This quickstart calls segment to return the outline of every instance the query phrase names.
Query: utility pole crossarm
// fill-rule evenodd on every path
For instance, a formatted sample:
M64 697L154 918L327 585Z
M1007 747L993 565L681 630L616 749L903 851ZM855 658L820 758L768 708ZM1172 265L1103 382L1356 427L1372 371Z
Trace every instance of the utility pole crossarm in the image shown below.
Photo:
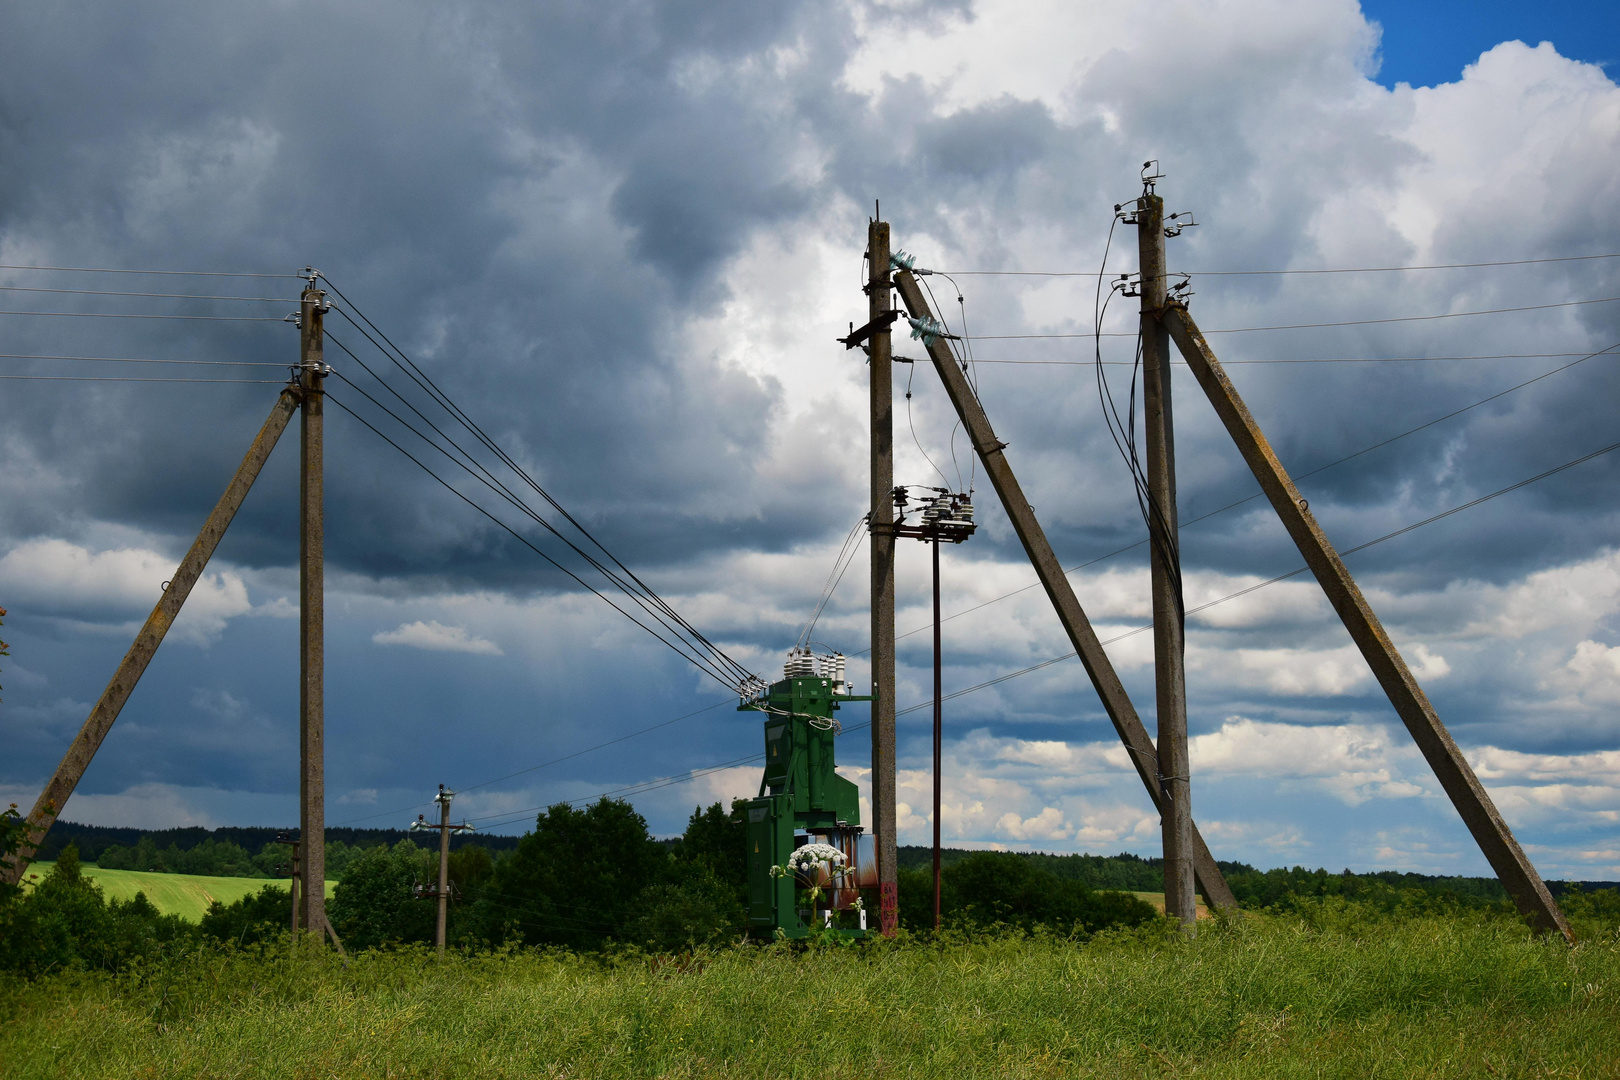
M169 582L165 583L161 596L28 817L23 840L8 865L0 865L0 879L16 885L55 817L60 813L161 644L291 418L299 400L291 389L283 391L226 489Z
M1177 346L1372 671L1486 857L1523 915L1542 931L1557 931L1572 942L1574 935L1561 910L1475 775L1289 476L1185 307L1173 302L1166 307L1164 320Z
M1003 453L1006 444L997 439L984 411L946 342L937 338L926 343L928 353L1041 582L1156 808L1161 804L1156 748L1075 594ZM1194 866L1200 890L1210 908L1236 908L1236 901L1195 825L1193 829ZM934 318L912 272L901 268L894 275L895 284L911 316L919 320Z

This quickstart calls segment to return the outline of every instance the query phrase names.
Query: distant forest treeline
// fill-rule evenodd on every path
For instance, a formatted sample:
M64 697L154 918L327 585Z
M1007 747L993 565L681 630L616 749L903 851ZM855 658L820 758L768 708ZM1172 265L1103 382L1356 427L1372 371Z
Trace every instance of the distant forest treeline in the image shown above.
M286 849L274 844L278 835L298 836L298 828L242 827L203 828L195 827L155 830L89 825L62 820L53 824L34 858L50 862L70 843L77 846L81 860L98 863L109 846L129 850L141 846L144 837L158 850L188 852L205 845L235 845L252 858ZM400 829L370 829L329 827L324 831L327 844L340 843L352 848L390 847L406 839L425 849L438 849L437 833L415 833ZM466 838L452 838L452 849L472 844L500 852L516 849L519 838L515 836L474 834Z
M1305 896L1354 895L1374 881L1398 890L1416 890L1437 894L1451 893L1461 898L1488 901L1505 900L1508 896L1497 878L1430 875L1393 871L1335 874L1324 869L1308 870L1300 867L1260 870L1243 862L1217 861L1239 901L1265 907L1286 894ZM1013 853L1060 879L1080 881L1094 888L1157 893L1163 889L1162 859L1124 853L1108 855L1033 853ZM897 857L902 870L932 870L932 848L924 846L900 846ZM1549 889L1555 896L1568 892L1620 887L1620 881L1547 881ZM974 853L968 850L941 848L942 867L956 864Z
M154 830L88 825L64 821L54 824L35 858L49 862L69 843L76 844L82 859L115 869L157 869L170 872L235 876L278 876L275 864L284 862L285 848L274 843L278 834L296 835L298 830L254 827L204 829L200 827ZM1285 894L1324 896L1354 894L1367 882L1377 881L1396 889L1413 889L1485 901L1506 900L1506 893L1496 878L1447 876L1381 871L1351 875L1299 868L1263 870L1242 862L1218 862L1240 901L1265 905ZM1112 855L1015 853L1031 865L1062 880L1079 881L1093 889L1157 892L1162 890L1162 859L1123 853ZM403 829L326 828L329 875L339 874L349 851L393 846L404 839L427 851L437 849L437 835ZM518 848L519 836L476 834L452 840L452 850L471 845L486 848L495 859ZM926 871L931 867L932 848L907 844L898 848L900 869ZM1620 887L1620 881L1548 881L1553 894ZM974 853L966 849L944 848L941 853L943 866L955 865Z

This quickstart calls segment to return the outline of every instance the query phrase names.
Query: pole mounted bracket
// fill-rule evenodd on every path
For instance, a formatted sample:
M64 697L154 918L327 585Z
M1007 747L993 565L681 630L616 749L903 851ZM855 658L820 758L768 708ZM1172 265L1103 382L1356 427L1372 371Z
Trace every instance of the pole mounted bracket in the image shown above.
M845 346L846 350L858 347L875 333L886 329L904 313L897 309L889 309L858 329L852 326L849 336L836 339Z

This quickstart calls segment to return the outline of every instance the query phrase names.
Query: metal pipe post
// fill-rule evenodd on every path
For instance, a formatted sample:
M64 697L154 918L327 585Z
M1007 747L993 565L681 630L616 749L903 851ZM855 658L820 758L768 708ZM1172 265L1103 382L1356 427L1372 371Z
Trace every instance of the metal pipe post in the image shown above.
M1169 339L1162 317L1166 299L1164 205L1161 197L1149 190L1137 201L1136 220L1139 238L1141 329L1151 562L1151 588L1154 635L1159 785L1162 793L1161 818L1166 916L1180 921L1185 932L1196 933L1196 903L1192 849L1187 718L1186 713L1184 620L1180 571Z
M439 956L443 956L445 950L448 896L448 865L450 830L449 820L451 803L454 793L446 790L441 783L439 794L436 798L441 807L439 875L438 884L438 906L435 942Z
M282 392L235 474L169 582L165 582L159 598L113 676L30 813L20 843L9 862L0 863L0 882L18 884L29 860L76 787L158 649L291 418L296 398L290 390Z
M940 539L937 535L933 540L933 929L940 932L940 772L944 724L944 699L940 689Z
M300 314L301 466L300 507L300 833L304 888L300 912L303 928L313 934L311 941L319 944L325 923L324 890L324 565L323 383L324 379L323 339L324 291L314 288L312 275L310 287L302 293Z
M890 229L886 221L869 222L868 250L869 278L867 288L872 332L869 339L870 410L871 656L873 688L872 717L872 802L880 894L879 928L886 937L895 934L898 922L895 660L895 595L894 562L892 342L885 316L891 308Z

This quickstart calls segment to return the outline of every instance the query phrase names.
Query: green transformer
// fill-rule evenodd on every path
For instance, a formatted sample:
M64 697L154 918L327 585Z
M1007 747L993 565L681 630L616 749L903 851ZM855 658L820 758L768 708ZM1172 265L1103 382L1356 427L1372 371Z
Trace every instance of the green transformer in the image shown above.
M859 901L859 887L877 884L869 836L862 833L857 785L835 772L835 740L842 727L834 716L842 703L872 700L870 696L852 695L843 677L843 655L818 656L796 648L790 656L783 679L766 687L761 679L754 696L743 699L738 711L764 711L765 767L758 797L746 803L747 825L748 924L752 933L801 939L815 930L831 928L847 936L863 936L866 919ZM799 872L788 872L789 860L800 847L812 843L829 845L843 855L841 860ZM838 913L853 911L855 927L838 926ZM809 890L809 906L799 905L800 889Z

